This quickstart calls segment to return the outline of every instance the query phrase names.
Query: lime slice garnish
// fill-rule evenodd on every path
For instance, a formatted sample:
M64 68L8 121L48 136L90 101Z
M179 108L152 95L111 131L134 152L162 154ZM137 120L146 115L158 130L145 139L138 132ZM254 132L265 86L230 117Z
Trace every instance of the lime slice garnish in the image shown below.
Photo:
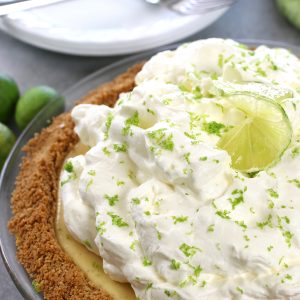
M259 83L251 82L241 84L233 83L227 81L219 80L213 81L213 86L210 92L216 96L228 96L241 94L242 95L247 95L259 98L268 100L272 100L280 102L288 98L293 98L293 92L289 89L281 87L275 85Z
M289 145L292 137L292 129L288 117L280 104L275 101L255 97L248 95L233 95L224 98L228 101L236 108L245 114L245 119L238 125L234 127L222 136L217 145L220 148L228 152L232 160L232 167L237 170L245 172L253 172L263 170L278 161L283 153Z

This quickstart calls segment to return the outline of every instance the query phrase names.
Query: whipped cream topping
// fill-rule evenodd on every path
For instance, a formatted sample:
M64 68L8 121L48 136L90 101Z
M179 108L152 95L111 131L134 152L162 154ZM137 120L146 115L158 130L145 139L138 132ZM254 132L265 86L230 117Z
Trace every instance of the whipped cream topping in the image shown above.
M253 51L231 40L209 39L182 45L176 50L159 53L150 59L136 77L136 86L132 92L121 95L115 107L88 105L80 105L73 108L72 115L81 142L91 148L86 154L68 159L61 174L61 197L64 209L65 222L72 235L89 249L102 257L105 271L114 281L130 282L139 300L187 299L300 299L300 115L300 61L286 49L272 49L262 46ZM293 140L279 161L272 167L257 174L253 178L232 169L230 155L215 146L221 136L244 117L242 113L233 107L224 98L210 94L215 79L227 82L259 82L290 91L291 96L282 103L293 128Z

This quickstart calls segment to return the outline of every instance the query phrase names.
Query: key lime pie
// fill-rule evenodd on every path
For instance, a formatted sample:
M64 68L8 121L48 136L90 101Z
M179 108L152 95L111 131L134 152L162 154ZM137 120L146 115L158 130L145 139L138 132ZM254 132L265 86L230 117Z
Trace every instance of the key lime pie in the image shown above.
M142 66L137 66L112 82L90 95L69 114L58 117L53 124L30 142L13 197L14 217L9 225L16 235L19 259L44 292L46 299L136 299L144 300L253 299L300 299L300 134L300 61L286 49L271 49L262 45L254 51L232 40L208 39L182 45L177 50L158 53ZM43 171L49 175L50 182L44 179L30 186L32 180L41 178ZM41 143L46 145L44 151L48 156L48 161L38 148ZM32 193L22 191L27 184ZM55 215L57 210L56 230L54 233Z

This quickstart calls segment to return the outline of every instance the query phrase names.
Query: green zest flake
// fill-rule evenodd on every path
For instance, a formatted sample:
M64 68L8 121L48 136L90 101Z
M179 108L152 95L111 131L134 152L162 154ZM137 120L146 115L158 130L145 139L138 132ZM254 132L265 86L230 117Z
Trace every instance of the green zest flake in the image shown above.
M239 293L243 294L244 292L242 288L238 287L236 287L236 289Z
M176 291L164 290L165 295L169 296L167 297L172 297L177 295L177 292Z
M222 210L220 210L216 212L216 216L217 215L222 218L224 219L228 219L229 221L230 217L229 215L230 213L230 212L226 210L220 211Z
M199 127L200 123L200 119L201 120L203 116L200 115L192 112L189 112L190 120L190 130L192 130Z
M125 136L129 134L131 135L133 134L131 130L131 126L139 126L139 115L137 111L136 111L133 116L125 120L125 126L122 130L122 134Z
M293 180L288 180L289 183L293 183L294 184L299 188L300 188L300 181L297 179L291 179Z
M271 188L267 190L268 194L272 197L274 198L278 198L279 197L278 193L273 189Z
M153 115L155 115L155 111L151 110L152 109L147 108L147 112Z
M120 180L118 180L116 184L118 185L116 186L121 186L125 185L125 182Z
M93 176L97 175L96 174L96 171L94 170L90 170L89 172L88 170L88 175Z
M60 182L61 186L62 186L71 181L71 180L75 180L77 178L75 173L71 173L68 177L67 179L63 180Z
M103 147L102 149L103 153L107 156L110 156L111 152L109 151L107 147Z
M239 189L235 189L231 194L235 197L234 198L230 198L228 199L232 206L233 211L234 210L236 206L242 203L244 203L244 195L243 197L244 191Z
M291 241L293 237L293 234L289 231L286 231L282 232L282 234L285 239L285 241L290 249L291 246Z
M151 214L151 212L150 211L146 211L143 213L147 216L150 216Z
M34 290L36 293L40 293L41 291L41 284L39 283L35 280L32 281L32 286Z
M68 172L68 173L72 173L73 171L73 165L71 161L67 162L64 166L64 170Z
M205 121L202 126L202 130L206 131L209 134L213 134L219 136L221 136L221 130L223 130L225 129L225 125L224 124L213 121L206 123Z
M184 158L188 165L189 164L191 163L190 160L190 154L192 153L185 153L184 156Z
M105 227L104 227L106 223L106 222L103 221L99 223L97 227L96 225L96 229L98 233L102 236L106 231Z
M104 200L105 198L108 202L110 206L114 206L119 200L119 196L116 194L112 196L110 196L106 194L104 196Z
M113 148L115 152L126 152L127 150L127 144L123 143L121 144L113 144Z
M175 270L179 270L181 265L182 264L174 259L173 258L170 265L170 269Z
M86 187L85 192L87 192L93 183L93 179L90 179L87 184Z
M268 206L269 209L273 209L275 205L273 201L270 200L268 203L269 203Z
M199 161L206 161L207 160L207 156L203 156L199 158Z
M246 241L250 241L250 238L246 235L244 235L245 242Z
M120 216L117 215L112 212L108 212L107 214L111 217L112 221L112 225L114 225L120 227L127 227L130 225L124 221L123 220Z
M142 201L138 198L132 198L132 203L136 205L139 205L141 202Z
M267 76L266 72L260 67L258 67L256 71L260 76L265 77Z
M110 112L107 117L105 125L104 139L107 140L109 136L109 130L111 126L113 118L114 118L113 114Z
M218 64L219 68L222 68L223 66L224 58L223 54L219 54L218 60Z
M139 241L136 240L132 242L130 246L130 249L133 251L135 251L137 242Z
M267 247L267 249L270 253L274 247L274 246L271 245Z
M88 248L92 248L91 244L89 240L85 240L84 242L83 240L84 246L85 244Z
M212 224L208 226L207 231L208 232L214 232L214 226L216 225Z
M157 229L157 239L160 240L162 239L161 231L160 233Z
M196 251L201 252L203 251L201 249L194 246L190 246L185 243L183 243L179 248L186 257L191 257L193 256L198 252Z
M143 261L143 265L147 267L147 266L151 266L152 264L152 262L146 257L144 257Z
M296 157L300 154L300 150L299 147L297 147L293 148L293 150L291 151L291 155L293 159L294 158Z
M200 265L194 268L194 276L199 277L200 274L203 270Z
M162 128L148 133L147 136L158 146L165 150L172 151L173 151L174 145L173 140L172 142L173 136L172 134L171 134L167 136L165 132L168 129L164 128Z
M235 224L239 225L241 227L245 230L247 229L247 226L244 221L235 221Z
M252 214L255 214L255 211L253 207L250 207L249 209Z
M266 220L262 222L257 222L256 225L257 223L257 227L261 228L259 229L264 229L264 227L269 226L267 227L273 228L272 220L272 216L273 215L269 214Z
M132 180L136 179L136 175L135 174L131 169L128 173L128 177Z
M188 216L179 216L181 217L172 216L172 218L174 222L174 224L186 222L188 220Z
M170 105L171 104L173 100L171 99L165 99L161 102L166 105Z

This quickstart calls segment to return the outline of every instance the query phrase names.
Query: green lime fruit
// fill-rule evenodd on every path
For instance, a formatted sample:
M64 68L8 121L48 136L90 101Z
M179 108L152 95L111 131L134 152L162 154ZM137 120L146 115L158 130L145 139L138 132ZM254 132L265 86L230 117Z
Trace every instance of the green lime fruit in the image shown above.
M14 133L6 126L4 124L0 123L0 170L1 170L4 164L6 159L10 152L16 140Z
M279 103L273 100L268 100L248 95L243 95L232 95L224 98L228 101L237 109L241 111L245 114L245 119L238 125L232 128L221 137L217 145L220 148L226 151L231 157L233 168L240 171L249 173L264 170L278 161L291 142L292 136L292 130L290 122L285 112Z
M295 26L299 29L300 29L300 1L298 0L277 0L277 4L279 9L284 16Z
M2 74L0 74L0 122L6 122L13 113L15 105L19 97L19 91L18 87L16 83L13 79L6 75Z
M15 119L18 127L23 130L39 111L46 105L50 102L54 101L61 98L55 90L49 87L45 86L39 86L31 89L27 90L24 94L19 100L17 104L15 115Z

